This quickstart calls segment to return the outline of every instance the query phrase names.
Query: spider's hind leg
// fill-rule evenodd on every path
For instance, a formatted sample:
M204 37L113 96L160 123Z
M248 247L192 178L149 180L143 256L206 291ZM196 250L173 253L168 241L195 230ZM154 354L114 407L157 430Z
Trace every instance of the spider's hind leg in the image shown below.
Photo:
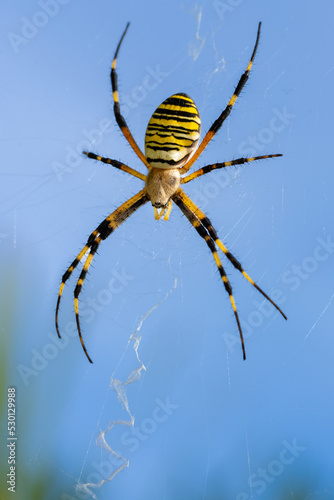
M102 240L101 236L97 236L91 246L89 255L87 257L82 270L76 286L74 292L74 301L76 321L79 336L82 347L90 363L93 363L88 353L83 340L80 326L79 315L79 305L78 300L82 287L84 281L87 274L89 268L96 252Z
M58 325L58 312L63 289L65 284L80 261L89 250L89 253L85 261L74 291L74 300L76 320L78 332L81 344L88 360L92 363L85 346L82 337L79 318L79 296L86 276L95 254L102 240L104 240L141 206L145 204L149 200L144 189L125 202L107 217L96 229L89 237L86 245L78 255L71 265L63 275L62 282L59 293L56 310L56 327L59 338L60 336Z
M64 287L67 281L71 276L74 270L85 255L89 250L94 241L98 234L96 229L89 237L86 244L63 275L62 278L62 282L59 291L58 296L55 316L55 320L56 330L59 338L61 338L58 322L58 317L59 309Z
M245 271L242 266L240 262L232 255L223 243L218 237L216 232L212 225L210 220L192 201L186 194L182 191L181 197L183 201L188 207L195 215L200 221L203 226L207 231L215 243L222 251L227 258L238 271L260 292L278 311L283 317L283 318L287 320L286 316L277 304L263 291Z
M216 264L223 282L225 288L229 296L230 300L238 327L242 348L243 354L243 358L245 361L246 357L243 335L237 310L233 294L231 285L228 279L218 254L216 246L214 241L194 212L189 207L184 198L185 193L180 188L173 197L173 200L185 215L201 237L204 239L213 255Z

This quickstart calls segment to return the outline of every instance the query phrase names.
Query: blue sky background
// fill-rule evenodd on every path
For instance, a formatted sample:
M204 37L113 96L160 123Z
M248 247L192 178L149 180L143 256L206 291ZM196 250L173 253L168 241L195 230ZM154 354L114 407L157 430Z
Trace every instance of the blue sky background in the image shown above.
M76 484L104 482L123 462L95 443L97 436L117 421L129 422L130 416L110 386L111 378L135 420L134 428L117 423L104 437L110 447L129 461L129 467L99 488L91 488L96 498L197 499L334 499L333 463L333 373L334 249L333 210L333 6L329 1L301 7L298 2L232 1L135 2L21 1L3 6L1 20L1 163L0 206L2 389L17 387L17 498L39 498L34 487L42 481L45 489L40 498L63 500L93 498L75 490ZM168 223L155 221L152 207L146 204L100 247L80 299L85 344L95 364L88 364L74 328L73 294L77 273L65 288L59 321L64 341L56 339L54 313L61 276L94 228L112 211L141 188L143 182L80 155L83 148L118 160L146 172L114 123L109 73L114 51L127 21L132 22L118 59L120 99L132 133L142 148L147 123L153 111L167 97L178 91L187 92L197 103L204 133L225 106L250 58L259 20L263 22L258 54L249 80L230 117L199 160L196 167L245 155L283 153L284 157L217 172L186 185L185 190L209 216L223 241L265 291L276 297L289 319L286 323L230 264L226 264L245 334L247 359L244 363L233 312L209 250L175 206ZM4 477L7 472L6 411L3 399L0 455ZM136 353L131 336L141 337ZM126 386L122 383L141 374L140 379ZM4 481L0 492L7 498Z

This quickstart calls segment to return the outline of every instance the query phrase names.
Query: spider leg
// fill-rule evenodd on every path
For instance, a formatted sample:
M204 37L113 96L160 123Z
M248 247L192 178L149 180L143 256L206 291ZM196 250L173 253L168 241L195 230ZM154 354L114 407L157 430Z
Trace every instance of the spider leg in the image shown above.
M114 106L114 113L116 121L122 132L125 137L134 151L144 164L149 168L150 167L144 155L137 144L130 131L125 120L120 111L119 97L118 92L118 86L117 79L116 66L117 58L119 50L128 28L130 23L127 23L126 27L117 46L116 50L112 64L111 73L111 81L113 94Z
M55 316L55 320L56 330L59 338L61 338L58 323L58 316L60 303L64 288L65 284L72 274L74 270L87 252L88 251L98 235L98 231L96 229L89 237L86 244L63 275L62 277L62 281L59 292L58 296Z
M215 243L213 239L196 215L185 201L183 197L184 193L182 189L179 189L172 199L185 215L201 237L205 240L209 248L212 253L223 282L225 288L229 296L238 327L242 348L243 354L243 358L245 361L246 356L243 336L238 314L233 294L231 285L228 279L223 266L219 257Z
M228 250L222 242L218 237L216 232L212 225L210 220L192 201L186 194L182 189L178 196L182 201L201 222L204 227L207 231L216 244L222 251L235 268L263 295L280 313L283 317L287 320L286 316L276 303L264 292L244 270L241 264Z
M90 236L85 246L65 273L63 277L58 298L56 312L56 326L59 337L60 336L58 328L57 318L60 300L65 283L72 273L74 269L88 250L90 250L76 285L74 293L74 301L76 320L80 341L84 351L89 361L92 363L92 361L88 354L83 341L81 331L79 317L79 309L78 300L86 275L96 252L102 240L104 240L141 206L145 204L148 200L145 190L142 190L124 203L108 216L96 229Z
M221 163L217 163L205 166L201 168L181 179L181 185L189 182L216 169L224 168L235 165L239 165L263 159L278 157L283 156L282 154L273 154L271 155L266 155L247 158L241 158L226 162Z
M110 164L116 168L133 176L145 181L146 177L144 174L142 174L136 170L116 160L110 159L111 158L102 157L91 152L89 152L83 151L83 155L84 154L89 158L100 161L106 164Z
M79 315L79 309L78 298L82 288L83 283L85 278L94 256L102 240L101 236L97 236L90 248L90 252L85 262L78 281L74 291L74 301L76 321L79 338L83 349L90 363L93 363L88 353L83 340L80 326Z
M228 104L216 121L212 125L209 130L204 137L201 143L198 148L194 154L190 159L181 169L181 173L186 173L194 163L199 157L208 144L221 127L223 123L229 115L236 101L248 79L249 75L255 56L258 46L260 35L261 26L261 22L259 22L256 40L252 55L246 70L242 75Z

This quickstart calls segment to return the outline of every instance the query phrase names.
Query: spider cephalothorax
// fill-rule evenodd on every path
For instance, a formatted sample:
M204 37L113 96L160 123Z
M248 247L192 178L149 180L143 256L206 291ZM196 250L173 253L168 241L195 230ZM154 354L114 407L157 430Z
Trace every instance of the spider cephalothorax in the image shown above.
M208 217L193 203L180 186L216 169L247 163L262 159L282 156L281 154L263 155L207 165L185 176L228 116L248 78L258 46L261 24L259 23L256 41L251 58L228 104L210 128L199 145L201 123L198 111L194 102L187 94L179 93L167 98L154 112L147 127L145 138L145 156L137 145L120 111L116 69L116 61L120 47L129 25L128 23L117 47L111 69L111 80L113 92L115 118L122 132L137 155L148 169L147 176L119 161L99 156L90 152L84 152L88 157L113 166L145 182L144 188L111 213L90 235L85 246L74 260L63 276L59 292L56 310L56 327L59 337L58 312L61 298L65 284L81 260L85 258L84 264L74 292L74 300L76 320L80 340L88 361L93 362L89 356L82 338L79 319L78 299L85 277L100 243L141 206L150 201L153 205L156 219L168 219L174 202L180 209L207 244L213 256L231 303L239 330L244 360L246 356L242 331L231 286L217 251L217 246L237 270L287 319L281 310L244 270L240 262L232 255L219 238Z
M180 185L181 178L179 169L172 168L166 169L159 169L154 167L149 170L146 179L146 192L154 208L157 209L159 208L164 209L171 206L171 198L177 191ZM155 210L155 215L157 219L161 218L160 214Z

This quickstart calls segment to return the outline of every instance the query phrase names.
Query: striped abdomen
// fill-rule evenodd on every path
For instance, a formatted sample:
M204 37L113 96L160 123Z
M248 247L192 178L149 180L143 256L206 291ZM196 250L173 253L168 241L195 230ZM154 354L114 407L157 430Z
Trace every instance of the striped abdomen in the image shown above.
M148 162L152 167L165 169L172 168L178 168L185 164L196 148L199 140L201 125L200 117L196 106L193 100L186 94L180 93L172 96L165 100L156 110L153 114L148 124L145 136L145 155Z

